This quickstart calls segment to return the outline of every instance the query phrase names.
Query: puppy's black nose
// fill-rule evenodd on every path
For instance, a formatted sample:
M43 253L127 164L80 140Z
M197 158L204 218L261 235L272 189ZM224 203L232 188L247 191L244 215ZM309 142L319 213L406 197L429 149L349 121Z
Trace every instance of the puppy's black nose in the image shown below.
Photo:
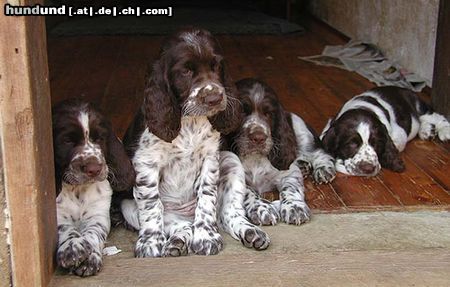
M209 106L214 106L218 105L222 102L223 96L221 93L210 93L212 94L207 94L204 98L204 102Z
M82 170L88 177L93 178L99 175L101 171L102 167L102 165L97 163L91 162L90 162L85 165L82 166Z
M249 138L252 143L260 145L264 143L266 141L267 137L267 135L262 131L260 129L249 134Z
M366 162L362 162L358 164L358 169L364 174L371 174L375 171L376 167L376 166L370 163Z

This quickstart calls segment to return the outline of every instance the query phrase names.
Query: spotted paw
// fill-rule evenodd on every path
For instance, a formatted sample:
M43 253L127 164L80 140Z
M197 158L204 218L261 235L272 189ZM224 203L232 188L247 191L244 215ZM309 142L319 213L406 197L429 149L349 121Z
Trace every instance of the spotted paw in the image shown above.
M253 226L251 227L243 228L240 233L240 239L243 245L248 248L253 248L257 250L263 250L268 248L270 244L270 239L268 235L262 230L258 227L257 226Z
M191 248L194 253L200 255L216 255L222 250L223 246L223 240L221 235L217 232L217 228L207 226L201 227L194 227L193 238Z
M87 259L92 250L92 246L83 237L79 237L68 240L61 245L58 249L57 254L57 261L58 265L64 268L70 269L76 267L80 264Z
M310 220L310 210L306 203L298 200L299 201L285 202L281 202L280 212L281 220L286 223L289 224L299 225L304 223Z
M423 140L429 140L433 139L436 135L436 129L435 125L426 122L422 122L420 127L419 134L419 138Z
M311 175L312 168L311 164L308 161L299 159L296 163L300 170L302 174L303 178L307 178L310 173Z
M276 225L279 218L278 212L277 211L272 205L270 202L263 199L259 199L251 209L249 210L247 215L251 222L257 225Z
M335 177L336 176L336 172L334 163L333 163L329 165L320 166L314 169L313 174L313 178L315 183L319 184L323 184L331 182Z
M177 236L171 236L165 244L163 249L164 251L164 256L167 257L173 257L184 256L188 255L188 245L184 240Z
M141 258L150 257L161 257L164 244L166 240L164 235L160 232L141 232L138 239L136 243L135 252L135 257Z
M91 276L97 274L100 270L103 264L102 263L102 258L99 251L93 251L86 260L82 262L79 266L72 270L74 271L72 272L79 276L84 277Z

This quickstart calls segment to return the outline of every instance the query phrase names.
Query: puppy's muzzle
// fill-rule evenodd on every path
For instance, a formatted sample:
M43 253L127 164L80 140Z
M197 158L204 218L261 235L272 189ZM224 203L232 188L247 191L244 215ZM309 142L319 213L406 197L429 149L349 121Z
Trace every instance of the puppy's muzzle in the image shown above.
M248 134L248 137L252 145L259 146L265 144L266 141L268 137L264 132L262 129L255 129Z
M207 105L209 107L214 107L220 105L221 105L224 100L224 89L215 85L206 85L206 86L199 90L198 95L201 100L203 104Z
M83 179L83 177L88 180L103 180L106 173L105 170L106 166L104 162L99 161L96 157L90 157L86 158L80 158L72 161L71 166L73 171L79 174Z

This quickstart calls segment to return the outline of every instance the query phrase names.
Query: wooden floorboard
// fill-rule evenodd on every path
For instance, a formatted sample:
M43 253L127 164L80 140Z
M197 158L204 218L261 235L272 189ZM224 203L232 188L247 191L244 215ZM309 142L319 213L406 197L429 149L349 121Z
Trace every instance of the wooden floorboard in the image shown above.
M297 57L320 54L325 45L345 44L346 39L323 25L314 21L309 24L310 30L304 35L273 36L269 35L241 36L218 35L232 79L236 80L246 77L258 77L265 80L275 89L286 108L300 115L319 133L331 116L335 115L343 103L350 98L374 86L374 84L354 73L331 67L321 67L302 60ZM163 39L161 36L81 36L83 37L48 38L49 64L51 88L53 103L69 97L82 97L99 105L112 122L115 130L119 135L123 135L142 99L144 77L147 65L156 59ZM424 141L416 139L407 146L402 156L406 164L406 172L402 174L385 171L375 178L360 178L341 175L330 185L316 186L307 179L307 201L316 212L374 210L384 209L391 210L411 209L415 207L435 209L440 208L447 209L450 205L450 177L448 176L450 167L450 143L443 144L438 141ZM422 98L429 100L429 95L421 94Z

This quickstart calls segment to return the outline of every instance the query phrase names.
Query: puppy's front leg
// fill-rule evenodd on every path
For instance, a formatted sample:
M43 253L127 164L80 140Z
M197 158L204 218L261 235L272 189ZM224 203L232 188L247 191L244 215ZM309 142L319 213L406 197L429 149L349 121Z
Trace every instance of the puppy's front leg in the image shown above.
M135 252L136 257L162 257L162 250L166 240L164 232L163 219L163 205L160 198L159 191L159 168L157 162L134 162L134 165L136 173L136 183L133 190L133 194L138 208L139 222L140 227L139 232L139 237L136 243Z
M235 239L241 241L244 246L258 250L265 250L270 244L270 239L266 232L248 221L246 217L246 212L244 206L244 199L248 190L245 183L245 175L244 168L237 155L227 151L223 151L220 155L220 181L219 185L220 195L220 222L223 229Z
M88 258L90 250L92 249L87 240L82 235L76 224L77 222L73 220L78 214L77 206L75 206L69 194L62 193L58 195L57 202L58 241L57 258L57 264L62 267L67 269L72 270L79 266L84 261Z
M294 162L288 170L280 172L277 182L277 187L280 192L280 212L281 220L289 224L294 224L299 225L310 220L310 210L304 199L304 190L302 174Z
M276 225L279 217L278 212L274 206L267 200L261 197L257 192L247 188L247 191L245 195L244 205L246 212L247 216L253 224L260 225Z
M92 190L92 193L97 193L100 195L87 205L85 212L83 212L80 222L81 233L83 237L87 241L90 248L90 252L87 258L77 268L73 270L76 275L83 276L90 276L99 272L102 266L102 252L105 242L110 230L110 216L109 212L111 200L112 192L109 182L106 180L98 184L96 190Z
M218 231L216 210L217 206L217 196L219 172L219 168L218 153L205 157L200 174L196 180L194 187L197 195L197 206L195 211L195 215L193 227L193 239L191 247L192 251L200 255L213 255L218 253L223 247L223 240Z
M109 209L111 200L112 190L108 181L104 181L96 183L90 188L79 193L74 192L73 188L67 187L58 195L57 202L57 211L58 231L59 241L57 253L57 261L58 265L68 269L76 274L80 276L88 276L96 274L100 269L102 265L102 251L105 241L110 229Z

